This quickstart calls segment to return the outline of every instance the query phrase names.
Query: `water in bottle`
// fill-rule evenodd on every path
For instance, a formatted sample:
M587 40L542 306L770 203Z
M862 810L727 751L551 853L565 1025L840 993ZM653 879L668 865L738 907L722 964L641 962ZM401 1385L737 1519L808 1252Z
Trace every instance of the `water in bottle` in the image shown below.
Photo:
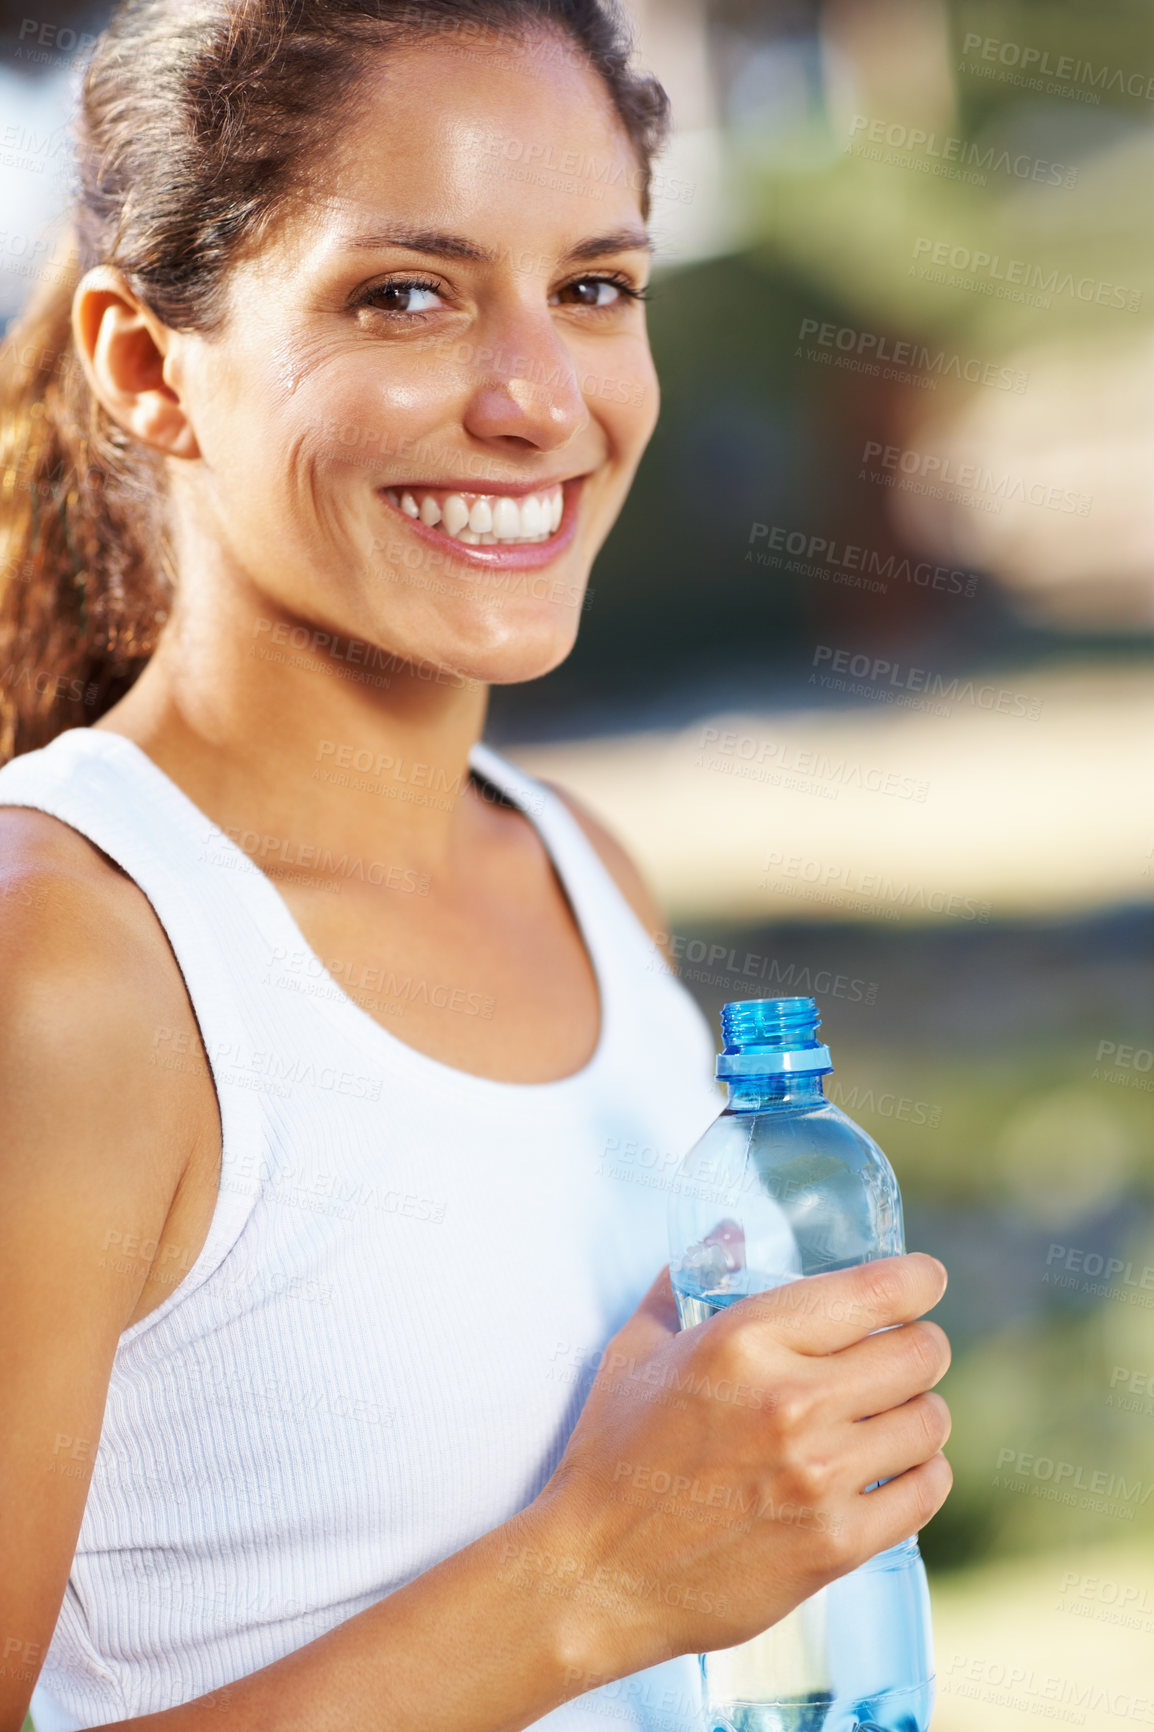
M683 1161L670 1202L671 1272L682 1327L692 1326L751 1293L904 1251L901 1199L894 1173L877 1143L824 1095L822 1079L832 1071L828 1048L817 1039L820 1017L813 998L780 998L729 1003L722 1010L723 1051L717 1059L717 1075L728 1083L729 1103ZM927 1732L933 1707L934 1685L928 1589L916 1541L911 1537L822 1589L762 1635L700 1658L708 1732Z

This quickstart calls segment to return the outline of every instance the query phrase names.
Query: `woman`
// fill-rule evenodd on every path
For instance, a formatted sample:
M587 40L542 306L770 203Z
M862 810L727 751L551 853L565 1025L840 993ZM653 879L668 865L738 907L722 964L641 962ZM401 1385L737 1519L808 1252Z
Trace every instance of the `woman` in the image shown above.
M694 1653L744 1640L865 1557L915 1531L947 1495L944 1336L918 1318L941 1295L941 1266L918 1256L821 1278L678 1335L664 1261L663 1196L617 1177L639 1149L676 1159L714 1114L708 1029L651 942L660 922L628 859L590 817L480 744L488 686L541 676L572 648L590 566L620 508L657 416L657 389L644 330L647 184L667 105L657 85L630 72L618 23L596 0L131 0L98 44L84 91L76 272L45 294L8 340L7 766L0 774L3 1127L0 1730L16 1732L31 1698L38 1732L83 1726L566 1728L697 1726ZM742 1524L724 1514L731 1491L795 1517Z

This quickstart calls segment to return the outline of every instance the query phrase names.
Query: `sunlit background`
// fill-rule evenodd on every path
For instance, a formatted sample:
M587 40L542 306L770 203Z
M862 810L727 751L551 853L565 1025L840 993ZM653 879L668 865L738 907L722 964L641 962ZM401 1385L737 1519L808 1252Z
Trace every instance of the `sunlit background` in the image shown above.
M669 953L711 1017L726 998L813 991L838 1065L831 1092L890 1153L905 1192L909 1244L942 1255L953 1278L940 1314L953 1336L954 1497L922 1538L933 1579L940 1693L934 1732L1014 1732L1046 1717L1104 1732L1121 1721L1154 1722L1154 918L1154 13L1137 4L940 4L935 0L634 0L643 56L671 89L679 126L658 182L653 224L661 249L650 322L665 397L662 422L625 513L596 569L578 651L554 676L496 696L490 737L514 758L580 794L630 846L670 913ZM81 38L103 11L53 2L48 24L3 7L0 314L15 313L51 249L32 252L68 193L64 127Z

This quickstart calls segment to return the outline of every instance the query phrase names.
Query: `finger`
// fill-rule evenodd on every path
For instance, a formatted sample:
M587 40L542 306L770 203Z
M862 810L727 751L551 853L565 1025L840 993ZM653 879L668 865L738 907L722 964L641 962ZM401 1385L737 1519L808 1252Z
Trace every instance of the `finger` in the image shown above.
M659 1272L635 1310L613 1339L619 1348L626 1348L633 1355L646 1356L655 1351L679 1332L679 1318L667 1264Z
M939 1453L873 1491L863 1492L855 1513L856 1538L863 1558L869 1558L916 1535L945 1503L953 1484L952 1470L944 1455Z
M828 1381L830 1414L860 1421L899 1406L939 1383L952 1361L948 1337L936 1323L923 1320L887 1329L813 1363L813 1370Z
M927 1391L884 1414L849 1426L841 1438L843 1470L858 1489L895 1479L932 1458L944 1448L953 1426L950 1411L942 1396Z
M795 1279L784 1285L737 1301L722 1314L731 1327L754 1321L766 1323L778 1340L807 1355L830 1355L854 1344L875 1331L912 1321L939 1302L948 1280L943 1264L921 1252L890 1258L870 1261L845 1270Z

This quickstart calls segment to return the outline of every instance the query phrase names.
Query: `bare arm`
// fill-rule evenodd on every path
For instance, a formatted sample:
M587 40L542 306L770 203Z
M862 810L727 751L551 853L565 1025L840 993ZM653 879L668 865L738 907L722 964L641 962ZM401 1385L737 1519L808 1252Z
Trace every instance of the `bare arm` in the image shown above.
M528 1511L450 1557L377 1604L264 1669L184 1706L106 1726L145 1732L348 1732L399 1732L400 1728L436 1726L438 1732L518 1732L590 1685L586 1681L595 1658L587 1646L581 1613L567 1603L524 1591L516 1560L555 1554L558 1537L550 1520Z
M517 1732L565 1700L675 1655L732 1645L766 1628L827 1582L916 1531L945 1500L951 1476L938 1448L949 1428L944 1402L924 1390L941 1376L948 1358L940 1330L911 1318L937 1300L943 1285L940 1264L918 1255L870 1264L746 1300L721 1317L679 1335L667 1271L614 1340L562 1462L539 1498L519 1515L368 1610L265 1669L184 1707L108 1726L102 1732L203 1732L222 1725L235 1732L378 1732L434 1724L439 1732ZM743 1512L708 1529L676 1512L668 1484L678 1478L739 1493ZM743 1405L699 1391L727 1381L762 1397ZM637 1380L635 1400L619 1395L622 1368ZM864 1488L897 1468L892 1482L865 1497ZM676 1405L652 1399L662 1386L679 1392ZM897 1410L863 1418L896 1396ZM880 1338L867 1333L885 1322L899 1325Z
M161 1089L146 1060L155 1024L189 1014L178 971L141 894L74 833L37 814L0 813L0 1291L0 1726L19 1728L61 1604L90 1481L117 1339L140 1305L152 1272L149 1258L118 1255L115 1246L157 1244L195 1143L187 1078Z
M115 1725L181 1732L377 1732L434 1724L439 1732L518 1732L570 1697L678 1654L731 1645L766 1628L824 1583L918 1529L946 1497L950 1473L940 1453L949 1415L931 1390L949 1361L941 1330L912 1321L939 1299L944 1278L931 1258L911 1257L838 1273L743 1302L697 1328L679 1333L667 1271L613 1341L558 1470L529 1508L365 1611L271 1665L191 1703ZM174 1025L190 1014L173 960L133 886L49 864L6 875L0 888L0 1147L0 1652L0 1732L19 1732L59 1612L81 1521L117 1343L147 1288L147 1264L122 1269L103 1254L109 1233L130 1230L159 1243L190 1158L188 1126L201 1112L200 1077L161 1084L145 1058L158 1020ZM679 1481L737 1488L767 1519L716 1523L704 1547L701 1527L658 1488ZM722 1383L758 1392L756 1403L715 1398Z
M0 1716L0 1732L20 1730L58 1617L84 1512L119 1336L144 1311L154 1267L163 1266L167 1223L206 1118L220 1137L207 1066L167 1072L150 1065L158 1027L197 1030L178 968L143 894L83 840L40 814L0 811L0 1279ZM523 1727L574 1692L589 1656L575 1645L572 1610L562 1601L545 1605L513 1584L507 1561L552 1542L550 1522L525 1515L470 1547L358 1618L221 1694L152 1718L185 1726L275 1729L419 1724L435 1712L439 1725L498 1729Z

